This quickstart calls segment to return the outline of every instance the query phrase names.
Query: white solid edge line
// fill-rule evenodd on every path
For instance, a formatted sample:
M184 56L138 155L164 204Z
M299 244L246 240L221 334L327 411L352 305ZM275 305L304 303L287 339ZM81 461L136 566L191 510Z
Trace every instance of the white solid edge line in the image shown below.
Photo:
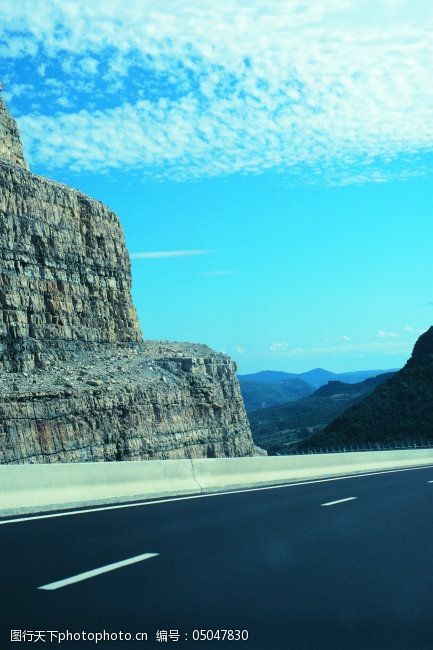
M100 574L112 571L122 567L148 559L160 555L157 553L146 553L125 560L113 563L88 571L54 582L38 587L38 589L45 590L54 590L91 578Z
M235 494L285 488L327 482L385 474L433 468L433 464L413 467L379 471L373 472L364 472L357 474L346 475L322 479L317 479L266 486L210 493L168 498L150 501L142 501L130 503L124 503L113 505L99 506L76 510L8 519L0 521L0 525L4 525L53 518L119 509L138 507L149 506L172 502L205 498Z
M334 501L321 504L323 506L330 506L357 499L359 497L350 497L346 498Z

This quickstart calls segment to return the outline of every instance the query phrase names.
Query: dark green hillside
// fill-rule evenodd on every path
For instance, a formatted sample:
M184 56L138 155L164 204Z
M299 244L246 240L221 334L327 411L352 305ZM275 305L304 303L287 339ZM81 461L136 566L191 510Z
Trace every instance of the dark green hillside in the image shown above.
M372 392L377 386L391 377L393 373L386 373L356 384L348 384L337 381L333 381L320 388L309 396L295 402L272 407L249 413L249 418L254 440L256 444L267 450L269 454L283 453L287 452L287 446L298 440L311 436L316 431L321 431L331 420L344 411L347 407L360 400L367 394Z
M433 438L433 326L416 341L412 355L405 367L358 404L352 406L334 420L319 434L312 437L309 441L310 445L378 441L394 441L412 439Z
M252 381L246 381L240 377L240 386L246 409L249 412L280 404L297 400L302 398L314 392L314 388L305 381L296 378L277 382L279 383L271 383Z

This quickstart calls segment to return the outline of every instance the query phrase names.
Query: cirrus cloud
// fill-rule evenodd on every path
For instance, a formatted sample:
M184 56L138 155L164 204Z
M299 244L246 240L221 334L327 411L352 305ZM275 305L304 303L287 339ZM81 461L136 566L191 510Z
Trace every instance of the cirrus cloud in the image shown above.
M390 331L379 330L377 334L378 339L379 338L386 339L396 339L399 337L398 333Z
M214 251L206 250L177 250L175 251L150 251L134 252L130 253L130 258L134 260L143 259L160 259L171 258L186 257L202 255L206 255L211 253Z
M406 342L385 341L381 342L367 342L321 347L323 346L288 348L290 347L283 348L274 351L280 352L281 358L306 357L328 356L348 355L375 352L387 355L406 354L410 353L412 347L410 343Z

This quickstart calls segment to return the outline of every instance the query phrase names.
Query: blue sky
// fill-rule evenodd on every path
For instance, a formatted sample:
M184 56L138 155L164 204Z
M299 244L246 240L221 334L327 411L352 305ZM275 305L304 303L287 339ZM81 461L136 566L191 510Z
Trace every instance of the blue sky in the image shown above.
M300 372L319 365L335 371L398 367L405 362L417 337L433 321L432 189L433 147L433 41L433 6L429 2L398 0L325 0L209 1L85 0L2 0L0 7L0 77L5 84L4 95L19 124L32 171L68 183L109 204L120 216L132 257L134 297L145 337L203 342L234 357L242 373L269 368Z

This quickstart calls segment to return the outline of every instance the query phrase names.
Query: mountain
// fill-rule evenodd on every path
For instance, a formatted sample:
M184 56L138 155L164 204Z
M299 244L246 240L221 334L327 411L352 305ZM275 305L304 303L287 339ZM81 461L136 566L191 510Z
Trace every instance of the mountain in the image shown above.
M315 431L321 431L326 425L349 406L362 399L391 377L394 373L385 373L358 383L350 384L337 381L332 381L321 387L309 396L292 403L284 404L252 412L248 415L255 443L266 450L271 454L285 453L290 445L297 441L308 437L309 443Z
M246 381L243 377L239 377L241 392L247 412L249 412L279 404L290 402L300 399L314 392L314 387L302 380L297 378L283 380L276 383L255 381Z
M317 368L299 374L268 370L239 376L240 381L258 382L265 383L276 383L291 379L300 379L306 382L316 389L330 381L341 381L347 383L357 383L365 380L365 379L389 372L393 372L396 370L368 370L340 373L335 373L321 368Z
M31 173L24 159L17 126L0 96L0 463L33 463L76 462L256 455L233 361L203 345L162 341L144 341L131 297L131 270L122 227L117 216L103 204L74 189Z
M238 375L240 381L244 381L266 383L276 383L287 380L294 379L299 377L296 373L289 373L281 371L275 371L267 370L255 373L243 375Z
M334 379L343 382L352 384L361 382L369 378L377 377L379 375L390 373L394 373L399 370L394 368L389 370L379 369L367 370L355 371L339 373L334 375Z
M356 442L373 442L406 440L411 439L419 440L424 438L433 439L433 326L420 336L414 347L412 355L404 367L391 378L380 386L370 395L357 404L352 406L330 422L323 431L309 440L310 445L333 444Z
M305 372L299 374L298 376L316 388L318 388L323 385L331 381L340 379L339 375L337 374L321 368L315 368L315 369Z

